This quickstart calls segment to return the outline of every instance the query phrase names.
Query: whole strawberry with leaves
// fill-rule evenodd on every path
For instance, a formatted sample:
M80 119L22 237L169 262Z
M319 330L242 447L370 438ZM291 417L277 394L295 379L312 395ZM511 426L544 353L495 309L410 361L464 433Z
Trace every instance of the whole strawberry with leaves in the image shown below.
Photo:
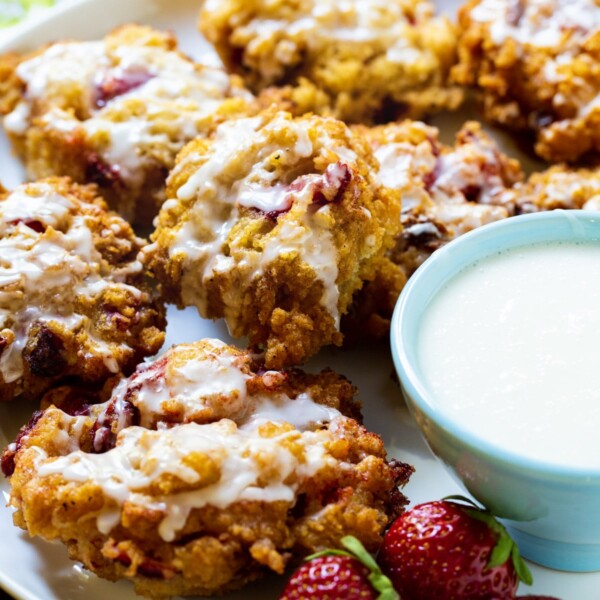
M346 536L340 541L347 550L326 550L309 556L304 564L299 567L291 577L279 600L399 600L399 596L394 590L390 581L382 572L376 562L363 546L360 541L352 536Z
M532 576L519 553L518 548L504 527L487 511L480 508L464 497L453 496L444 500L420 504L402 514L392 525L386 534L378 556L378 561L383 571L390 579L403 600L502 600L515 598L519 580L531 585Z

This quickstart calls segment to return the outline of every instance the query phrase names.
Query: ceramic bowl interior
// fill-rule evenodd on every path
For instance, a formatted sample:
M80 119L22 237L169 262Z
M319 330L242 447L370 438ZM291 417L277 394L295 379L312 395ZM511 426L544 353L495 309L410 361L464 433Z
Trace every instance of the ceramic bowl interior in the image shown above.
M485 226L462 236L439 250L423 264L411 278L402 293L394 312L391 337L392 351L402 390L408 405L430 447L471 495L503 519L518 543L524 556L543 565L570 571L600 570L600 466L596 470L572 468L528 458L494 445L440 410L424 382L417 351L421 320L430 301L453 276L473 263L499 251L546 242L600 242L600 213L591 211L556 211L519 216Z

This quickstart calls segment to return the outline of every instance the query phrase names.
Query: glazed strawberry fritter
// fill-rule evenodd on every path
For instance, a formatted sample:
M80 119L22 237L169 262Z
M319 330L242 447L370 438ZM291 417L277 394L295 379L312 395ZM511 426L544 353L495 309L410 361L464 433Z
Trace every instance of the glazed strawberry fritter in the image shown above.
M78 186L67 179L52 178L35 183L21 185L12 192L0 191L0 401L9 400L18 395L35 398L51 386L66 379L102 384L106 378L120 371L131 372L140 360L157 352L164 341L164 308L153 296L137 256L145 242L134 235L130 225L117 215L107 211L105 203L98 197L94 186Z
M198 24L202 33L213 44L228 69L241 75L254 92L266 89L263 103L284 101L289 109L300 115L308 111L334 116L347 122L361 122L391 120L400 115L416 117L443 108L456 108L462 99L462 91L447 86L447 76L455 58L456 32L450 21L444 17L434 17L434 6L426 0L350 0L342 2L335 0L205 0Z
M378 548L385 526L402 510L405 500L396 487L405 483L413 469L404 464L387 462L381 439L363 428L353 417L359 415L352 384L330 371L311 376L298 371L268 371L255 363L252 355L213 339L175 347L153 362L141 365L131 378L122 381L104 404L90 405L71 388L56 389L48 399L55 404L35 416L1 458L4 472L11 477L11 505L16 508L15 523L32 534L50 540L59 539L67 545L71 556L105 579L132 579L138 593L154 598L197 594L210 595L239 587L270 569L281 574L287 563L316 550L338 545L342 535L354 534L370 549Z
M510 193L511 187L523 177L517 161L501 153L493 140L474 122L466 123L458 134L454 147L445 146L439 142L437 129L414 120L369 129L362 127L357 130L368 139L379 162L378 178L383 185L399 191L402 199L402 230L396 239L396 244L381 261L374 281L367 283L359 293L342 328L351 338L366 334L376 337L387 335L390 320L397 298L407 279L435 250L456 237L479 226L513 215L520 211L517 198Z
M29 177L34 179L51 175L68 175L82 183L97 183L111 206L127 219L148 224L164 198L164 182L178 152L185 143L199 135L207 135L217 123L232 115L247 114L251 95L244 91L236 78L228 76L224 71L195 64L178 50L174 36L146 27L128 25L115 30L100 42L60 42L25 56L9 55L0 58L0 115L4 115L4 126L18 153L25 161Z
M482 93L486 117L518 131L532 131L536 137L536 152L548 161L575 161L586 154L600 152L600 2L596 0L469 0L458 13L461 32L459 44L459 65L454 68L453 77L456 82L477 87Z
M340 344L339 320L349 306L353 293L374 276L376 265L400 228L398 192L378 186L373 174L377 164L361 136L353 135L341 121L314 116L292 118L288 113L268 111L256 117L227 122L218 127L214 140L195 140L182 151L168 182L167 199L158 217L153 246L147 248L148 262L163 285L167 300L182 306L196 305L202 317L215 318L224 317L233 336L248 335L251 344L266 350L266 365L272 369L301 363L326 344Z

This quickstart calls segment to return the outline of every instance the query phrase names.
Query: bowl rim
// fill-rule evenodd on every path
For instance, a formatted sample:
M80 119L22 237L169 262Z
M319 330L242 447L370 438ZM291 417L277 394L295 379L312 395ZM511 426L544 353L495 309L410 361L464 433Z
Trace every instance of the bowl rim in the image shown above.
M403 289L395 306L390 327L390 341L393 360L402 388L406 389L410 398L407 403L412 412L411 402L433 422L444 431L479 456L485 456L511 470L517 470L539 476L552 477L600 485L600 469L555 463L541 459L525 456L488 441L437 407L425 385L418 376L414 366L417 360L414 349L412 354L405 339L407 318L416 289L433 276L443 285L473 263L493 253L477 245L480 240L496 236L501 237L504 230L508 232L517 229L525 230L530 222L574 221L592 223L597 222L599 227L597 238L574 234L572 241L583 241L587 243L600 243L600 211L575 209L571 210L555 209L550 211L519 215L481 226L454 239L432 254L412 275ZM462 246L473 246L473 252L467 263L461 266L449 266L447 256ZM503 248L507 250L546 242L528 242L524 239L522 243L506 243ZM430 298L427 303L439 292L439 288ZM422 436L426 437L419 426Z

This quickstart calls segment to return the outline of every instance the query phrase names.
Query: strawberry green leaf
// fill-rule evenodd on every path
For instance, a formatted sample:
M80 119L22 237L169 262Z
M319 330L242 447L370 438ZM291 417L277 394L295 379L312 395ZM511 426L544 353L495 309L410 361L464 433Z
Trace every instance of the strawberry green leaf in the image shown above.
M341 539L342 545L346 548L368 568L373 572L380 572L380 569L375 560L358 539L353 536L346 536Z
M501 565L507 562L511 556L512 550L514 546L514 542L507 533L499 535L497 543L492 552L488 563L487 568L493 568Z
M382 573L380 567L370 553L367 551L359 540L353 536L346 536L341 539L342 545L349 550L328 549L314 553L306 557L304 561L308 561L325 556L344 556L354 558L358 560L369 569L370 573L368 579L375 590L379 593L378 600L400 600L399 596L394 589L390 579Z
M381 573L377 574L373 573L369 576L369 580L374 589L379 592L378 600L401 600L398 594L394 589L390 579Z
M470 517L483 522L497 535L497 542L491 553L489 562L486 568L493 568L501 565L508 561L512 554L512 550L515 545L514 542L503 525L488 511L480 509L465 509L465 511Z
M513 564L519 580L528 585L532 585L533 581L533 577L529 569L520 554L517 544L513 542L513 547L511 552L511 556Z
M503 525L502 526L489 511L478 508L477 509L465 508L463 509L470 517L483 522L499 537L506 536L510 538Z
M370 553L367 551L359 540L353 536L346 536L342 538L341 543L363 564L368 568L371 572L368 578L374 589L379 592L378 600L400 600L399 596L393 587L391 580L381 572L380 567Z
M529 569L520 554L518 547L506 529L489 511L478 508L474 509L468 508L464 508L465 512L470 516L487 524L490 528L498 537L497 542L490 556L490 559L486 568L493 568L501 565L510 559L518 576L519 580L528 585L533 584L533 578Z

